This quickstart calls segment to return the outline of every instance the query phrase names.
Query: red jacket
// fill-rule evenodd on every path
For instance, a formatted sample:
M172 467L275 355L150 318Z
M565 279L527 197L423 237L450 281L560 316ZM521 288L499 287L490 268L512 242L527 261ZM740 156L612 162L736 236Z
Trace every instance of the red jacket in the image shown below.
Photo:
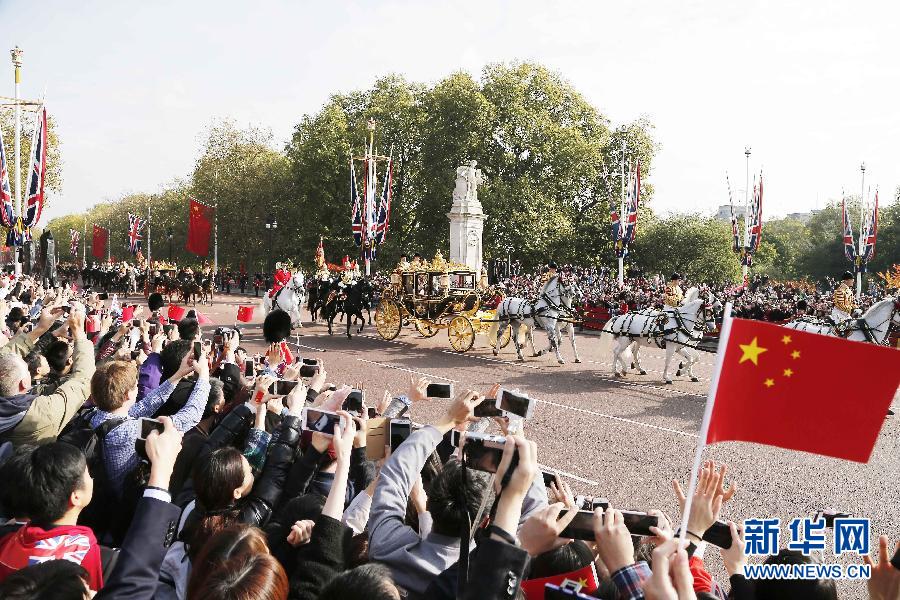
M102 570L99 545L91 529L83 526L60 526L47 530L27 524L16 531L0 539L0 581L4 580L12 573L33 564L56 559L65 559L80 565L86 569L89 575L89 585L92 590L99 591L103 585Z

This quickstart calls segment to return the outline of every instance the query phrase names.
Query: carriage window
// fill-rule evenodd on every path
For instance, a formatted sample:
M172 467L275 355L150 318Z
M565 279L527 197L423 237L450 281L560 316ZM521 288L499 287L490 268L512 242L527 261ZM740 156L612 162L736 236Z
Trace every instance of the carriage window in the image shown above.
M428 294L428 274L422 273L417 275L416 291L416 295L424 296Z
M415 291L415 275L411 274L403 275L403 285L405 293L413 295Z
M474 275L469 273L455 273L451 275L452 279L451 282L454 289L474 289Z

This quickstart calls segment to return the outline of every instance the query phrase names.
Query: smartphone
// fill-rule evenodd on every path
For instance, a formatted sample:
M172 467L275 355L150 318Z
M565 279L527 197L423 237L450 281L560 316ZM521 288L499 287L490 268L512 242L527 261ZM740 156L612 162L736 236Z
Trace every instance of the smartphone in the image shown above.
M193 344L193 346L194 356L195 360L200 360L200 359L202 355L202 346L200 342L196 340Z
M141 418L141 430L140 439L146 439L151 432L155 430L161 434L164 430L164 424L155 419L147 418Z
M516 415L525 419L531 418L534 407L534 401L526 395L517 392L501 389L496 402L496 406L499 410Z
M899 570L900 570L900 547L898 547L890 562L891 562L892 566Z
M244 361L244 373L245 377L253 377L255 373L255 364L252 359L248 359Z
M545 487L549 488L552 483L556 484L557 482L556 473L549 471L541 470L541 475L542 473L543 480Z
M830 511L823 511L817 512L814 518L815 522L821 519L824 519L826 528L834 528L834 522L836 518L849 518L851 515L847 513L838 512L828 510Z
M270 386L268 392L273 395L282 396L286 396L298 385L298 381L276 380Z
M316 359L304 358L302 360L302 364L305 365L318 365L319 363L320 362Z
M135 350L130 353L131 360L136 360L140 354L140 350Z
M561 532L559 536L561 538L585 540L586 541L595 541L593 521L594 517L594 512L590 510L579 510L573 519Z
M318 365L310 365L304 364L300 366L299 375L302 377L311 377L319 372L320 366Z
M341 428L341 417L333 412L306 407L302 409L301 418L301 423L304 430L320 433L331 437L336 427Z
M484 417L498 417L503 415L503 413L496 405L496 399L485 399L474 407L474 416L479 418Z
M136 318L134 319L132 319L131 323L133 327L139 327L141 323L141 320Z
M459 448L460 444L461 432L455 429L450 431L450 442L451 446L455 448Z
M216 346L220 346L224 345L224 336L221 334L215 334L213 337L213 342Z
M463 447L463 454L466 466L473 469L491 473L496 473L501 460L506 441L505 437L471 432L466 435ZM517 452L513 456L510 469L514 468L518 461Z
M426 398L445 399L449 399L453 397L453 387L452 383L431 383L426 386Z
M732 543L732 537L730 529L726 522L720 520L715 522L706 530L702 536L703 540L712 544L720 548L727 549L731 547Z
M650 531L649 527L658 527L658 517L654 515L650 515L644 512L630 511L621 511L624 518L624 523L629 532L633 536L653 536L654 534Z
M398 448L401 443L411 435L412 431L412 422L408 419L391 419L389 426L389 445L392 454Z
M175 325L173 324L166 324L164 325L163 326L163 331L167 336L175 329Z
M357 415L361 414L364 400L364 391L353 389L344 401L342 409L346 411L356 413Z
M368 418L371 419L377 418L378 414L376 408L374 407L368 407Z
M158 324L150 324L148 331L149 337L153 337L157 335L159 331L159 327Z

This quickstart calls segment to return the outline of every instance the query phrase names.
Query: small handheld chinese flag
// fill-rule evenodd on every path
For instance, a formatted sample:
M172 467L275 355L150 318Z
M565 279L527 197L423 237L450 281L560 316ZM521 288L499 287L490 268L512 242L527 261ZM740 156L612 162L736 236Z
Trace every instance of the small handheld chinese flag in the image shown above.
M237 319L238 321L247 323L251 322L253 318L254 308L253 306L239 306L237 314Z
M135 312L135 306L129 305L123 308L121 317L121 321L124 322L132 320Z
M706 440L707 444L724 441L746 441L866 463L869 459L900 381L900 352L892 348L790 329L759 321L732 319L724 348L720 346L716 389L709 395L713 404ZM858 366L865 366L865 376Z
M176 321L180 321L184 317L186 310L182 307L172 304L170 304L167 309L167 316L169 320Z

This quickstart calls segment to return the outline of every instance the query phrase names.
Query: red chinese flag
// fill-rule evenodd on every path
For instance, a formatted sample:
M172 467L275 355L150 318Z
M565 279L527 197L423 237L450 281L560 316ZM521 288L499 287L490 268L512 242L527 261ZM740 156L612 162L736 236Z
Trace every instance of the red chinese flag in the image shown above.
M253 318L254 308L253 306L239 306L237 314L237 320L243 322L247 323L251 322Z
M122 311L121 320L123 322L129 321L133 319L135 308L134 306L129 305L124 307Z
M215 208L206 205L194 199L190 199L190 210L186 250L199 256L207 256L209 253L209 243L212 230L215 213Z
M186 312L185 308L172 304L170 304L167 309L167 316L169 320L176 321L180 321L184 316Z
M747 441L866 463L869 459L900 381L900 351L887 347L798 331L759 321L733 319L722 361L707 438L707 444L724 441Z
M93 229L92 254L94 257L102 260L106 258L108 237L108 230L94 224Z

